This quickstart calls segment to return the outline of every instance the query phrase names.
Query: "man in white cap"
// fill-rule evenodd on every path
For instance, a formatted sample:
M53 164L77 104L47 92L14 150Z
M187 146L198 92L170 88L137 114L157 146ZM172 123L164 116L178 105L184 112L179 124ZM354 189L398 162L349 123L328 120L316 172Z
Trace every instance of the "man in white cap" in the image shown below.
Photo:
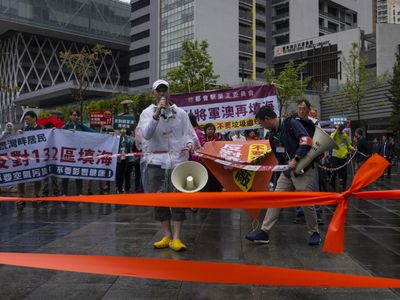
M175 105L169 102L169 84L164 80L157 80L152 86L155 103L148 107L141 113L137 131L140 141L140 146L143 152L143 156L141 161L142 181L144 192L149 193L172 192L176 191L171 182L171 173L177 164L188 160L189 156L189 152L193 151L195 147L199 147L199 142L186 112ZM168 247L176 251L182 251L186 250L186 246L181 242L180 238L182 223L185 219L185 211L181 208L155 207L155 219L161 222L164 235L160 241L153 243L154 248L161 249Z

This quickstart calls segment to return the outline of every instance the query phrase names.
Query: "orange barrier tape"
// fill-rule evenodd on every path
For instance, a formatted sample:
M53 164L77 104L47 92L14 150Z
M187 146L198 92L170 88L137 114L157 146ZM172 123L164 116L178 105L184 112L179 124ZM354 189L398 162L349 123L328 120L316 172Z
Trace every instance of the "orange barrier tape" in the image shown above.
M348 198L352 196L360 198L368 192L356 193L356 191L368 185L381 176L390 163L382 157L378 155L374 155L365 162L356 174L352 184L348 191L341 193L305 192L265 192L237 193L233 192L217 193L198 193L188 194L184 193L146 194L130 194L107 195L58 197L38 198L11 198L1 197L0 201L18 200L41 201L45 200L50 201L65 201L133 205L150 206L183 207L190 208L243 208L247 209L258 208L280 208L304 206L338 204L337 208L330 223L325 240L323 250L330 253L342 253L344 248L344 226L347 212ZM378 198L379 193L387 198L398 198L400 191L380 191L375 194L374 198Z
M146 278L168 280L200 282L231 284L247 284L258 285L320 287L363 288L400 288L400 280L396 279L362 276L327 272L300 270L273 267L191 261L183 260L165 260L149 258L137 258L106 256L96 256L24 253L0 253L0 264L6 264L25 267L40 268L63 271L81 272L106 275Z
M97 274L171 280L233 284L245 284L287 286L310 286L333 287L362 288L400 288L400 280L385 278L361 276L326 272L299 270L271 267L202 262L120 257L67 255L57 254L11 253L0 253L0 264L66 271L92 273ZM324 251L335 253L343 252L344 226L347 208L347 199L351 196L362 199L369 198L380 198L399 199L400 191L391 191L355 192L378 178L389 164L386 160L376 154L364 164L356 175L352 185L346 193L307 193L303 192L289 193L276 192L272 193L235 193L153 194L117 195L41 198L11 198L1 197L0 201L19 200L42 201L66 201L154 206L222 208L246 208L289 207L319 204L338 204L337 208L328 229L328 233L325 240Z

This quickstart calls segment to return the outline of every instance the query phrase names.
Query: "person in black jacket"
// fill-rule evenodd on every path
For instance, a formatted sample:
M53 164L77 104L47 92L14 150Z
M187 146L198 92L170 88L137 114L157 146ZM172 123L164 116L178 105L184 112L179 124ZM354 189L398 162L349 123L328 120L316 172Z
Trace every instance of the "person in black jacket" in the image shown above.
M38 120L37 114L33 111L27 111L24 115L24 121L26 126L21 130L19 130L19 132L28 131L32 131L44 129L39 125L37 123L37 118ZM39 181L34 181L34 196L38 198L40 196L41 184L41 180L37 180ZM17 185L18 193L18 197L22 198L25 197L25 183L20 183ZM27 202L23 201L18 201L17 204L17 209L18 213L22 212ZM39 202L34 201L36 202L32 202L32 206L36 209L39 208Z
M356 160L355 167L356 171L360 168L363 163L367 160L369 155L370 155L370 147L366 139L363 135L363 131L360 127L355 130L355 138L357 142L357 153L355 159Z
M308 152L311 148L312 144L312 139L300 121L292 117L285 119L280 119L271 107L265 106L260 108L255 117L258 123L264 128L272 131L269 140L272 150L276 156L279 164L287 164L289 169L280 174L275 191L283 192L294 191L313 191L316 171L312 163L304 169L304 173L296 177L293 172L296 168L298 163ZM269 232L278 220L280 211L280 208L269 208L266 214L261 228L247 234L246 237L249 241L263 243L269 243ZM317 221L317 217L314 206L305 206L303 208L308 228L309 237L308 241L309 245L319 245L321 241Z
M393 146L392 142L388 139L386 135L383 135L382 138L381 152L380 154L390 163L392 162L393 156ZM391 164L387 169L387 177L390 178L391 178Z
M315 127L319 125L318 120L309 116L311 109L311 103L306 99L302 99L297 102L297 112L294 116L303 126L306 130L310 137L313 137L315 132ZM326 181L327 179L326 172L319 168L317 168L313 191L327 191ZM293 223L297 224L304 220L304 213L302 207L296 207L295 210L295 218ZM323 224L322 216L323 210L322 206L315 206L319 226ZM318 157L314 161L315 166L320 163Z

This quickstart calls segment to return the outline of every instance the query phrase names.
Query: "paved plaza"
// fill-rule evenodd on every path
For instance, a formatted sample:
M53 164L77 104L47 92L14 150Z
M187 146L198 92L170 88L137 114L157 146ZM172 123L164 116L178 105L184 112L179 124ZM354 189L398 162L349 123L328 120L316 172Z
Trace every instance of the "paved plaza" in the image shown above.
M65 210L58 205L51 205L46 209L35 210L29 203L22 215L16 215L15 206L12 202L2 203L0 209L0 252L25 252L144 257L179 260L190 260L273 266L289 268L337 272L361 275L400 278L400 201L351 200L345 230L345 251L343 255L331 255L322 252L322 246L310 247L307 243L305 224L293 224L294 213L292 209L282 211L281 220L271 234L270 245L252 244L243 238L252 227L250 218L243 210L212 209L200 209L196 214L187 209L187 220L184 227L182 240L188 245L188 252L176 253L169 249L154 250L151 244L162 237L160 225L154 221L152 208L127 206L67 203ZM212 284L155 280L74 273L8 266L2 265L0 269L0 299L230 299L400 299L400 290L376 289L302 288ZM367 189L400 189L400 175L394 174L391 179L380 179ZM335 207L325 207L325 223L320 230L324 235Z

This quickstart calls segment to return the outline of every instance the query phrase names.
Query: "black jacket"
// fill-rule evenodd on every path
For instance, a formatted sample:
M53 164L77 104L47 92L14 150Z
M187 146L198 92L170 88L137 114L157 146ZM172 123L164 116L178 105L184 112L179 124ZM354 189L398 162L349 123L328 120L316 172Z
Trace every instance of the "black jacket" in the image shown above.
M290 118L280 120L280 124L278 129L275 133L274 131L270 134L269 139L270 144L273 151L278 160L279 164L286 164L292 159L296 156L303 157L307 154L311 147L311 145L300 142L310 138L310 136L300 121L292 117L288 117ZM289 176L291 172L284 171L285 175Z

